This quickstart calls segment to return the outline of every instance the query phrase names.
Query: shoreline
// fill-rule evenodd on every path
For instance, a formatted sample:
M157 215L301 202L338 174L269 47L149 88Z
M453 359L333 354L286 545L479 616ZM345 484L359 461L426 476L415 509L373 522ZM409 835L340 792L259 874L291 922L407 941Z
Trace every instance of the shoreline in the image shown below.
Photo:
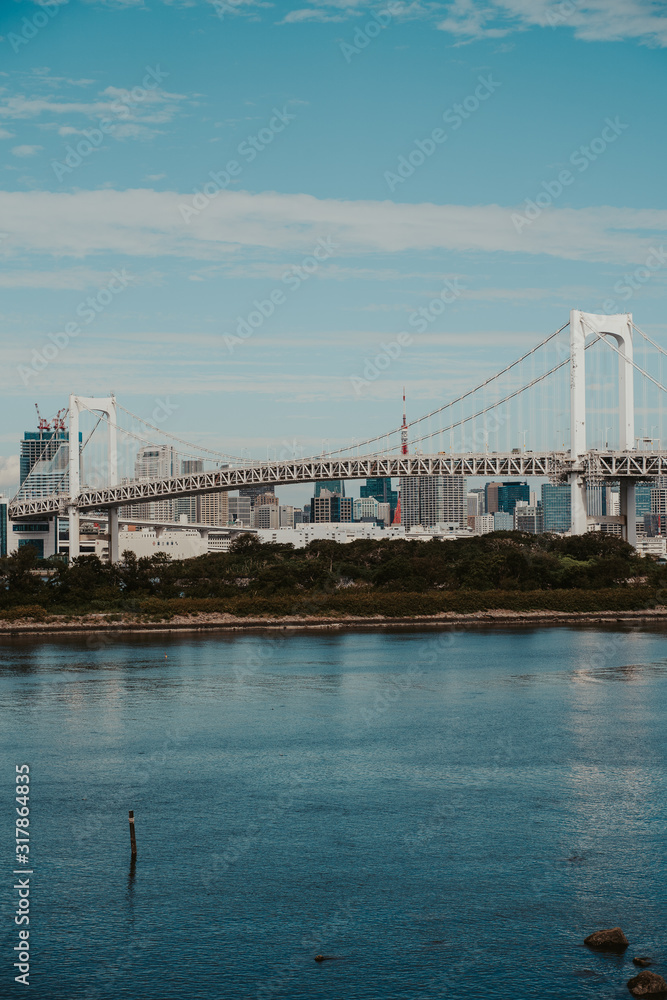
M120 621L109 621L107 614L92 614L69 618L57 616L46 622L20 618L13 622L0 622L0 638L7 637L59 634L64 635L83 635L99 633L124 634L155 632L232 632L255 631L274 632L343 629L376 629L398 627L435 628L495 626L603 624L641 624L667 622L667 608L660 607L655 609L599 612L515 611L500 609L468 613L442 612L435 615L400 617L372 616L328 616L239 617L222 613L206 613L178 616L160 621L145 621L130 618Z

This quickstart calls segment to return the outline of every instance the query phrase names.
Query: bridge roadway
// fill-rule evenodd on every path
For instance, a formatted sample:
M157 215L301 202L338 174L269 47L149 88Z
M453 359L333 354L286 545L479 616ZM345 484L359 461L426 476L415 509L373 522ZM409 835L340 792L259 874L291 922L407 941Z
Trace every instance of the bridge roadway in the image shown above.
M63 517L71 507L81 512L116 508L126 505L234 490L248 486L275 486L331 480L352 480L377 477L452 476L498 478L546 477L554 481L566 481L569 474L578 473L590 479L648 479L658 476L667 476L667 451L605 451L593 450L586 453L578 463L572 461L569 452L477 453L343 458L336 459L320 458L264 463L160 479L128 482L103 488L84 488L75 499L64 493L10 502L8 514L13 521L59 514Z

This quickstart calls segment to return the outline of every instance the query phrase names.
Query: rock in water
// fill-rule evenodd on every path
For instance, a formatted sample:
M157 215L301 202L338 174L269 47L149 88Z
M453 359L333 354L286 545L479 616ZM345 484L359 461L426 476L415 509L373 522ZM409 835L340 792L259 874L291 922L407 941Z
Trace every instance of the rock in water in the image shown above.
M661 976L649 971L642 971L635 977L629 980L627 984L629 989L633 996L638 997L667 997L667 981Z
M652 964L652 959L647 956L637 956L632 959L634 965L642 967L648 966Z
M611 951L620 952L625 950L630 943L619 926L611 929L601 930L593 933L584 939L584 943L591 948L600 951Z

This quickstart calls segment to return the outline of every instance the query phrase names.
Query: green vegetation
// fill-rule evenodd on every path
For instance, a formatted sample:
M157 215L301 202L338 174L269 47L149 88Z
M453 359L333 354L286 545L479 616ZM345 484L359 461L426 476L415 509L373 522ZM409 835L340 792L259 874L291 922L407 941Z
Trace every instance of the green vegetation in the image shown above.
M536 536L513 532L501 532L452 541L359 540L347 545L326 541L314 542L304 550L285 545L260 544L253 535L241 535L228 553L213 553L194 559L171 562L163 552L141 560L128 551L118 565L105 565L95 555L78 558L71 567L57 559L37 561L35 550L27 545L10 557L0 558L0 616L7 621L26 616L38 620L53 614L113 613L137 615L155 620L186 614L227 612L238 616L347 615L405 617L451 611L466 613L495 609L524 610L593 611L642 609L661 604L667 596L667 568L652 558L639 558L631 547L617 538L595 534L566 538L548 535Z

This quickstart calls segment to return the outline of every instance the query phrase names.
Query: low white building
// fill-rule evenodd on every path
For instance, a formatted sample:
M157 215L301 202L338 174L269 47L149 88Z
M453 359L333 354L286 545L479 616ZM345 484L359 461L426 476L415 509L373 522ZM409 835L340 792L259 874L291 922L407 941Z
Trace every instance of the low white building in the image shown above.
M347 522L343 523L327 522L299 524L291 528L280 528L273 530L258 530L256 534L261 543L293 544L295 548L302 548L314 541L329 540L342 544L349 543L358 539L385 540L399 539L426 541L434 539L453 539L471 536L468 530L458 530L449 525L428 529L416 525L407 531L404 526L397 525L386 528L369 522Z

